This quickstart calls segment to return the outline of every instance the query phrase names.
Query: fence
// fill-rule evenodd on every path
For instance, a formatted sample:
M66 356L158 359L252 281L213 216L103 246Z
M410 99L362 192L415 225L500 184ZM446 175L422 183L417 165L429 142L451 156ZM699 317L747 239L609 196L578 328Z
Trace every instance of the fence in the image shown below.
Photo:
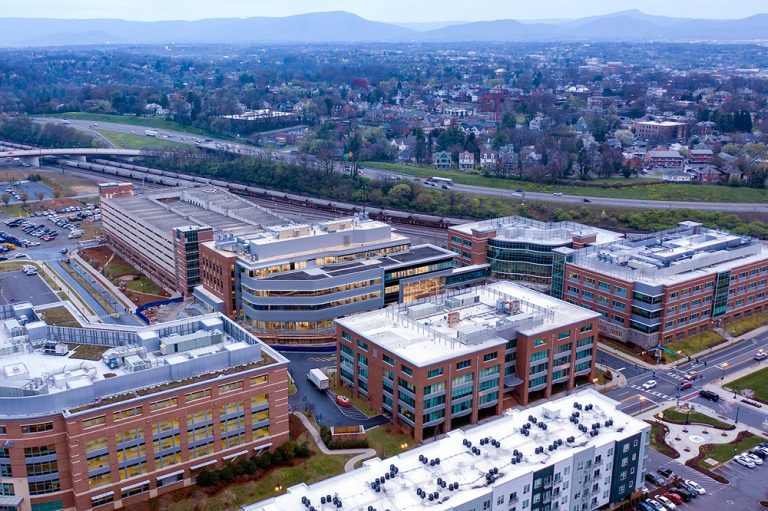
M150 324L150 320L142 312L150 308L175 303L179 303L183 302L183 297L177 297L169 299L157 301L147 303L138 307L135 312L136 316L140 318L144 322L147 324Z

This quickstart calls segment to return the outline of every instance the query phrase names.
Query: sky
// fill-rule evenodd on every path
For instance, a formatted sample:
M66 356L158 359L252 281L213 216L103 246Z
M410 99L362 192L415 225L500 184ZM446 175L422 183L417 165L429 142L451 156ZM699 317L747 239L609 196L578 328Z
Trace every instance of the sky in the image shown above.
M631 9L639 9L650 14L679 17L716 18L741 18L768 11L768 0L489 0L348 0L84 0L0 0L0 17L93 18L115 18L148 21L176 19L193 20L207 18L267 16L284 16L317 11L349 11L371 20L397 22L471 21L499 19L568 19L604 14Z

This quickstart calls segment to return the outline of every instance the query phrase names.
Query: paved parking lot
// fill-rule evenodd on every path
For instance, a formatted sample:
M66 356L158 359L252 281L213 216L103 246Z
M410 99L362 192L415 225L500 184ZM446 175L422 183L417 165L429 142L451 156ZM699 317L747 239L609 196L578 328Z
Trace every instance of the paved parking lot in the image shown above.
M30 276L25 274L20 270L18 271L0 273L0 304L4 305L19 302L28 301L35 305L40 305L60 301L57 296L47 285L38 274Z
M50 199L54 197L53 190L43 182L21 181L23 182L15 182L12 186L9 182L0 183L0 192L1 192L9 188L15 189L19 193L26 191L29 200L31 201L38 200L38 194L40 191L43 195L43 199ZM11 197L10 203L17 203L21 201Z

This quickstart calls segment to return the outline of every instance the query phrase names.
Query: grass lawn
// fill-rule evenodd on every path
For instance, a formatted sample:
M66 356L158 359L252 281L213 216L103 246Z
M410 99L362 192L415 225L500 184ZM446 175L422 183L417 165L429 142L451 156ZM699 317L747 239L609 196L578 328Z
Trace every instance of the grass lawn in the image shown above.
M104 269L104 273L108 274L111 276L118 276L128 274L140 274L140 272L131 265L115 257L112 261L109 262Z
M768 368L763 368L746 376L730 382L726 384L726 387L731 390L740 392L745 389L748 389L754 392L754 396L764 402L768 402Z
M679 454L676 450L664 442L664 438L669 429L665 426L655 421L650 422L651 427L650 444L654 450L672 458L678 458Z
M707 445L702 447L707 452L703 459L711 458L721 463L730 460L736 454L746 452L766 440L765 438L746 432L740 434L741 439L727 444ZM703 460L699 464L704 468L711 468Z
M366 431L366 436L368 440L370 448L375 449L381 459L394 456L416 446L414 439L409 435L395 431L388 431L386 425L372 428Z
M353 396L350 390L338 385L334 385L329 389L333 392L349 398L351 405L355 407L369 418L379 414L370 407L366 401L358 397Z
M665 346L676 353L681 352L683 356L695 354L708 349L726 341L721 335L716 332L707 332L703 334L699 334L683 340L669 343ZM676 360L681 357L672 356L669 352L664 352L665 357Z
M124 133L106 130L95 130L103 136L108 139L120 148L125 149L166 149L170 147L177 147L194 148L194 146L189 144L185 144L161 138L157 138L134 134Z
M56 114L46 115L41 115L37 117L49 117L76 120L86 120L98 122L108 122L129 125L133 125L151 128L162 129L173 131L185 132L203 136L215 136L221 139L230 138L221 135L217 135L201 129L190 126L186 126L173 121L167 120L161 117L143 117L88 113L86 112L68 112Z
M618 188L602 188L595 186L552 185L489 177L456 171L435 170L434 168L381 162L362 162L361 166L399 173L423 178L434 176L453 178L454 183L510 190L521 189L526 191L548 193L560 192L568 195L663 201L748 202L768 202L768 191L758 189L722 186L672 183L650 185L647 180L637 181L637 185Z
M768 313L761 313L744 319L727 324L726 327L728 333L733 336L738 337L758 328L768 324Z
M140 279L125 282L125 287L130 290L142 293L163 296L163 290L160 286L150 279L142 275Z
M96 345L90 345L68 344L70 350L75 350L75 352L70 358L96 361L101 360L103 354L111 348L110 346Z
M663 411L663 419L668 422L676 424L686 424L686 420L691 424L699 424L708 425L720 430L731 430L736 429L734 425L724 422L712 417L696 411L692 411L689 413L683 410L678 410L674 406Z
M55 307L42 310L40 310L39 314L44 321L48 324L53 325L69 327L81 327L80 323L72 315L66 307L62 306Z

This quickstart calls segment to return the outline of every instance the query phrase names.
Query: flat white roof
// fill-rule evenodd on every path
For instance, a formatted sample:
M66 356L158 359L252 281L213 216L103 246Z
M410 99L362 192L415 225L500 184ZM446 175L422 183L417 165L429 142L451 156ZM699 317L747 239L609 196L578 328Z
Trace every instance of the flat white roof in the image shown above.
M488 494L489 486L484 476L493 468L500 470L494 486L526 476L536 470L571 458L574 454L590 448L604 446L637 434L649 428L648 424L618 410L619 403L590 389L527 409L508 411L501 417L467 430L453 430L445 438L385 460L377 458L365 462L361 468L311 485L301 484L289 488L285 495L244 507L245 511L280 511L306 509L301 500L305 496L315 508L322 511L332 507L321 505L321 498L329 495L342 501L342 510L367 510L369 505L379 510L400 511L426 509L433 511L449 511ZM593 436L583 432L568 419L576 410L573 403L592 404L593 410L579 410L579 422L592 431L592 424L600 423L599 435ZM384 481L377 493L372 486L373 481L390 472L392 465L398 469L395 477ZM440 492L436 502L420 498L416 493L417 487L429 493ZM537 419L537 424L531 424L530 435L525 437L520 431L531 415ZM452 491L438 487L436 478L441 478L449 484L458 483L458 488ZM480 445L480 439L491 438L499 443L499 448L490 444ZM464 443L465 439L480 450L480 455L473 454ZM511 464L516 450L522 454L520 463ZM561 439L564 443L550 452L547 447ZM441 461L434 465L420 461L420 457ZM539 445L545 448L539 455L534 452ZM546 431L537 425L542 422L547 426ZM566 441L572 436L573 442Z
M513 337L512 330L530 336L578 322L601 317L597 313L507 281L503 281L469 290L446 294L411 306L396 306L339 319L337 323L363 336L418 367L430 365L443 360L484 350L505 343ZM452 301L464 303L460 306L451 305Z
M449 229L470 235L475 231L481 232L496 231L496 239L535 243L544 245L549 244L560 244L571 241L574 236L588 236L592 234L597 235L594 244L600 244L613 242L623 238L623 234L582 224L567 221L559 222L543 222L519 216L510 216L453 226Z

